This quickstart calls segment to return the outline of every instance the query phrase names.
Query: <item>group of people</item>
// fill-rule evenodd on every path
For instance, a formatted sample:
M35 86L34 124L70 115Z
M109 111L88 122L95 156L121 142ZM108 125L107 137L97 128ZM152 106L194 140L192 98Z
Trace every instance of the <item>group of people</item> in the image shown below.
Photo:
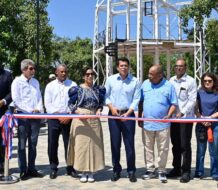
M186 73L186 64L184 59L178 59L174 67L176 75L168 81L164 77L162 65L154 65L149 69L148 78L141 84L139 80L129 73L130 65L129 61L126 57L118 59L117 66L118 73L108 77L105 87L92 84L96 74L92 68L87 67L82 71L83 83L78 85L67 77L68 69L64 63L57 66L55 74L56 79L50 81L45 88L44 97L44 105L47 114L63 114L67 116L48 120L48 153L50 168L50 179L56 179L58 172L58 145L60 133L62 134L64 145L67 175L75 177L80 173L80 182L95 182L94 173L105 168L103 136L100 118L92 118L84 119L76 118L72 120L68 118L68 114L101 115L104 105L108 105L110 117L108 120L111 148L113 171L111 181L120 180L122 168L120 161L120 153L122 138L125 146L129 182L136 182L135 147L134 141L136 121L127 119L135 116L151 119L188 118L218 118L218 83L216 75L206 72L201 79L201 87L198 91L195 80ZM191 178L191 160L192 156L191 147L192 128L193 123L184 122L178 123L146 121L139 121L138 125L142 128L142 139L144 147L145 173L141 179L159 178L162 183L167 183L167 178L180 177L180 183L188 183ZM31 59L26 59L21 62L22 74L13 80L10 73L0 67L0 85L1 89L0 96L0 114L3 115L8 106L12 101L17 113L43 113L43 102L38 81L34 78L35 72L35 64ZM42 173L38 172L35 167L36 149L40 126L40 120L34 119L18 119L18 161L20 172L20 179L25 180L31 177L43 177ZM211 175L214 180L218 180L218 122L203 122L196 125L197 152L195 178L204 178L204 159L207 146L207 129L211 128L214 137L212 141L208 143L211 161ZM170 139L172 143L173 163L173 169L167 173L166 168ZM3 172L4 154L4 149L0 145L0 172ZM156 141L158 150L157 165L155 167L154 146ZM26 154L26 144L28 140L28 160Z

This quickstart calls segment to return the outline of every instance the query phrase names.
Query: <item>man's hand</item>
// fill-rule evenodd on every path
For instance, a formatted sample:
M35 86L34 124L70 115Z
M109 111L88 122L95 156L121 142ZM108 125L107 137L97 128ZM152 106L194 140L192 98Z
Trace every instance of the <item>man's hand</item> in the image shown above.
M120 116L118 113L116 108L115 107L111 107L111 110L110 108L112 115L116 116Z
M176 118L180 118L184 116L184 114L180 112L181 113L176 114Z
M31 112L34 113L39 113L41 112L37 109L35 109Z
M162 118L164 119L170 119L172 117L169 115L167 115Z
M60 123L65 125L69 123L71 120L72 119L62 118L57 119L61 122Z
M5 101L4 100L0 100L0 108L4 106L5 105Z
M138 121L138 126L142 128L143 128L143 121Z

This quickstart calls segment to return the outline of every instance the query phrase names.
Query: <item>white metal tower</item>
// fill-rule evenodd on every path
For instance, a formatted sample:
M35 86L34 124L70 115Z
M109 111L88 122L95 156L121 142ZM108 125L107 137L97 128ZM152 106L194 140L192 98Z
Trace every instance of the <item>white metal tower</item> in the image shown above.
M118 53L128 57L133 54L137 56L137 78L142 81L143 79L143 55L148 54L154 54L154 63L159 64L159 55L163 53L167 54L167 77L170 77L170 55L175 54L181 54L185 52L193 52L195 61L195 79L200 80L202 73L210 68L210 62L206 61L207 54L204 48L204 31L197 31L195 26L194 41L187 40L185 35L182 34L181 23L180 19L178 16L180 8L185 5L191 4L191 0L97 0L95 12L95 20L93 46L93 68L97 74L96 82L98 82L100 73L104 78L105 83L106 78L112 74L113 70L113 59L106 54L106 60L102 63L100 58L103 53L104 55L104 48L110 43L115 41L116 37L124 39L120 42L118 41Z

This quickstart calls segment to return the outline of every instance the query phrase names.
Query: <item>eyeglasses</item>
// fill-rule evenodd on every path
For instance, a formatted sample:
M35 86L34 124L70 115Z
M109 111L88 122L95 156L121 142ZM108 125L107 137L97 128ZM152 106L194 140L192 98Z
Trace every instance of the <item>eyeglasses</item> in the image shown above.
M35 67L30 67L28 68L30 71L35 70Z
M119 67L126 67L127 69L128 65L129 64L122 64L124 65L119 65Z
M185 66L186 65L176 65L173 67L177 68L181 68Z
M203 80L204 83L208 83L206 82L211 83L214 81L212 80Z
M88 77L91 75L91 76L95 76L95 74L93 73L85 73L85 76Z

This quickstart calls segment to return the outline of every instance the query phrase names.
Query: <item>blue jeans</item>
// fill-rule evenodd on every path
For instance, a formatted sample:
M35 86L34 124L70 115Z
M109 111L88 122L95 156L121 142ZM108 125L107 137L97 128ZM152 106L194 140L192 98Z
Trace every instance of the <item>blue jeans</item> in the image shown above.
M31 171L35 170L35 161L37 152L36 149L38 138L40 127L40 120L36 119L19 119L18 122L18 162L20 170L20 172L26 172L27 170ZM28 162L27 164L26 151L26 143L28 139ZM27 166L28 164L28 168Z
M212 123L212 128L213 132L214 142L210 143L206 141L208 140L202 141L202 140L200 141L199 133L202 126L199 124L197 124L196 129L197 148L196 163L196 167L195 174L198 175L203 176L204 174L204 160L207 147L207 143L208 144L210 157L210 169L211 169L210 173L211 177L216 178L218 177L218 124L217 122L213 122L215 123Z

